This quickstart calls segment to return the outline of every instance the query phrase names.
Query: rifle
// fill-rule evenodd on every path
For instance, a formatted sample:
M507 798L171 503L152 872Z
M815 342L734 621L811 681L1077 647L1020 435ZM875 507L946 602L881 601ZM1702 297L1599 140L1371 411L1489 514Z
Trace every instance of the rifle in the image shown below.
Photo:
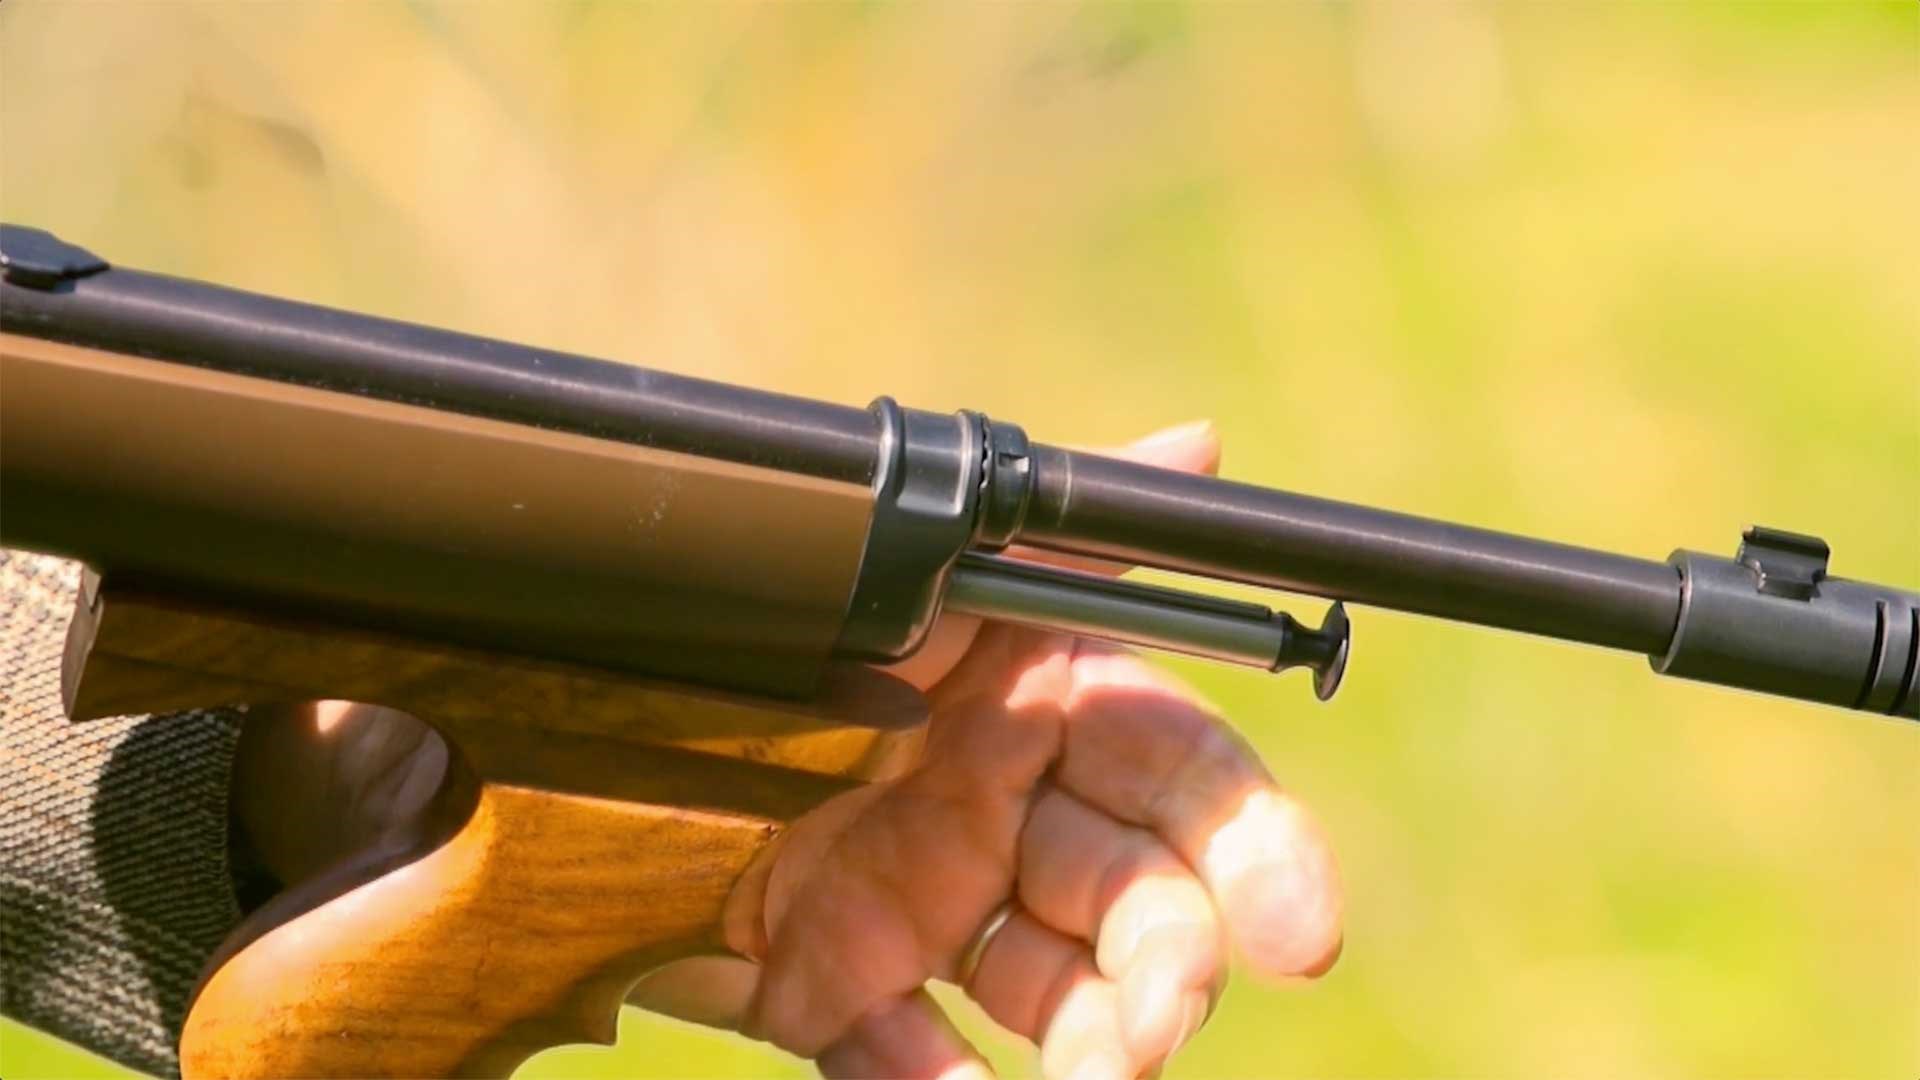
M1346 603L1383 607L1642 653L1660 673L1864 711L1920 719L1920 593L1828 575L1828 545L1811 536L1754 526L1732 558L1679 550L1663 563L1134 464L1030 441L1020 427L977 414L834 405L288 301L124 268L36 229L0 227L0 543L76 558L88 566L62 669L63 698L73 719L241 703L343 699L394 707L435 725L461 762L412 840L360 856L256 910L209 966L182 1033L182 1067L189 1076L497 1073L560 1041L610 1041L616 1007L636 978L668 960L720 948L718 916L731 884L782 824L848 787L897 774L914 755L925 709L915 693L867 665L910 656L941 611L955 611L1268 669L1306 668L1322 700L1340 685L1350 646ZM1006 554L1012 544L1332 599L1317 628L1258 604L1076 572Z

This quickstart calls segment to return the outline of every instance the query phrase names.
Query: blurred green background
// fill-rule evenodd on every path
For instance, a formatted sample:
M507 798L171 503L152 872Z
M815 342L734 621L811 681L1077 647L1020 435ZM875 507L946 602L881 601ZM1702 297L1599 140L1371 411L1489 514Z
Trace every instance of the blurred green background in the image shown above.
M1825 535L1842 574L1915 585L1920 570L1920 6L1897 3L816 5L9 3L0 6L0 214L62 232L130 265L851 403L885 391L922 407L982 407L1052 441L1098 444L1199 416L1224 429L1229 476L1659 558L1678 545L1727 553L1753 521ZM1635 658L1363 610L1347 687L1331 706L1316 706L1301 679L1181 664L1321 813L1340 851L1351 897L1345 958L1312 987L1237 985L1169 1077L1920 1076L1920 728L1653 678ZM548 1052L525 1077L801 1076L808 1068L777 1053L628 1011L618 1048ZM0 1072L11 1080L118 1073L17 1027L0 1025ZM957 1005L1002 1069L1032 1074L1025 1051Z

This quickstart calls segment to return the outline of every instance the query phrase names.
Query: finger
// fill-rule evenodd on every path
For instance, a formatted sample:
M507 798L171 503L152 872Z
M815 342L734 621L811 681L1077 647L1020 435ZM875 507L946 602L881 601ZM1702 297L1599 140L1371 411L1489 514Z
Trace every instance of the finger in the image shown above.
M253 709L243 729L234 767L233 808L243 836L266 867L284 883L304 880L389 832L408 828L426 812L445 782L450 761L444 740L425 723L392 709L334 701Z
M1083 645L1073 661L1063 753L1054 775L1059 785L1103 812L1154 831L1201 876L1231 933L1255 970L1273 976L1319 974L1332 964L1339 951L1343 895L1336 864L1324 834L1301 805L1276 787L1254 754L1228 725L1172 677L1125 650Z
M883 670L924 692L930 689L953 671L972 646L982 626L980 617L954 612L942 612L920 647L908 659L883 666Z
M313 705L315 730L334 747L334 786L342 801L367 823L380 826L409 821L423 812L440 785L449 757L444 740L428 724L391 707L326 700Z
M1121 447L1091 451L1107 456L1178 471L1209 474L1217 472L1221 460L1222 446L1218 431L1211 420L1200 419L1162 429Z
M1211 899L1190 868L1150 831L1119 822L1057 789L1049 789L1037 799L1021 838L1019 900L1030 913L1061 933L1094 943L1097 969L1120 986L1120 1018L1128 1049L1137 1060L1160 1061L1175 1051L1206 1018L1224 976L1222 929Z
M829 1080L911 1080L922 1078L945 1080L991 1080L992 1073L923 988L868 1013L847 1034L821 1054L816 1064Z
M768 953L770 929L783 923L791 900L811 873L820 865L841 833L888 793L893 785L877 782L845 792L814 808L772 840L750 864L730 893L722 918L724 939L734 951L754 961L764 961Z
M1181 970L1191 959L1177 940L1165 940L1149 937L1143 941L1130 968L1120 982L1120 1017L1134 1055L1158 1066L1184 1047L1205 1023L1217 1003L1227 978L1224 964L1217 966L1213 979L1202 987L1163 973Z
M1064 646L1032 653L1003 672L999 688L944 707L939 725L929 734L928 757L940 766L921 769L891 784L807 862L808 838L797 823L767 886L768 933L764 975L749 1014L748 1029L801 1056L814 1056L878 1004L907 994L930 978L948 972L980 922L1012 891L1015 844L1033 787L1056 754L1070 653Z
M758 980L759 968L752 962L732 957L700 956L673 962L657 968L638 981L627 996L627 1001L635 1006L690 1022L730 1030L738 1027Z
M1120 1021L1119 986L1101 975L1086 944L1055 931L1025 912L1016 910L987 946L966 989L996 1023L1040 1045L1042 1074L1050 1080L1131 1080L1152 1060L1133 1056L1125 1041Z

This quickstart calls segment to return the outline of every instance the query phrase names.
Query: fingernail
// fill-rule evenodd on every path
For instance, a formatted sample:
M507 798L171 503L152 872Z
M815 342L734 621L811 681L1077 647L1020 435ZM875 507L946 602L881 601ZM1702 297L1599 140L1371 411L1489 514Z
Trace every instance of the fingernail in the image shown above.
M1203 418L1163 429L1136 441L1134 445L1139 448L1158 447L1187 441L1200 437L1213 429L1214 425L1213 420Z
M1209 1015L1209 1006L1208 995L1198 992L1190 992L1184 996L1181 1025L1169 1051L1169 1056L1183 1047L1198 1031Z
M1100 969L1111 978L1120 978L1143 963L1155 961L1183 971L1187 964L1212 957L1219 946L1218 928L1193 920L1157 922L1165 916L1164 910L1152 910L1130 905L1123 914L1131 917L1110 934L1103 925L1097 959Z
M1068 1080L1128 1080L1132 1071L1129 1063L1116 1054L1107 1052L1096 1052L1080 1063L1068 1076Z
M1152 928L1139 905L1121 905L1117 902L1108 913L1108 919L1114 919L1116 915L1125 921L1114 927L1102 925L1096 949L1096 966L1110 978L1120 978L1132 966L1145 938Z
M1122 987L1122 1021L1132 1050L1145 1056L1164 1055L1178 1046L1178 1037L1169 1039L1169 1033L1176 1032L1184 1021L1183 988L1164 972L1141 967L1130 973Z

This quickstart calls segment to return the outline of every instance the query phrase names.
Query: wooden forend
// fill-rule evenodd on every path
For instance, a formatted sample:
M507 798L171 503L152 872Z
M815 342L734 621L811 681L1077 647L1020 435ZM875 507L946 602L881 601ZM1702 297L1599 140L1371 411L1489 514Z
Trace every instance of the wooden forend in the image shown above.
M917 752L925 706L909 687L860 667L834 671L813 703L769 700L181 601L163 594L114 589L89 576L69 639L63 691L74 719L225 704L341 699L399 708L436 726L461 760L417 834L362 854L268 903L232 935L205 975L182 1034L181 1065L187 1078L503 1075L541 1048L572 1042L612 1042L619 1004L638 977L666 961L723 950L718 925L731 886L782 824L851 785L896 773Z

